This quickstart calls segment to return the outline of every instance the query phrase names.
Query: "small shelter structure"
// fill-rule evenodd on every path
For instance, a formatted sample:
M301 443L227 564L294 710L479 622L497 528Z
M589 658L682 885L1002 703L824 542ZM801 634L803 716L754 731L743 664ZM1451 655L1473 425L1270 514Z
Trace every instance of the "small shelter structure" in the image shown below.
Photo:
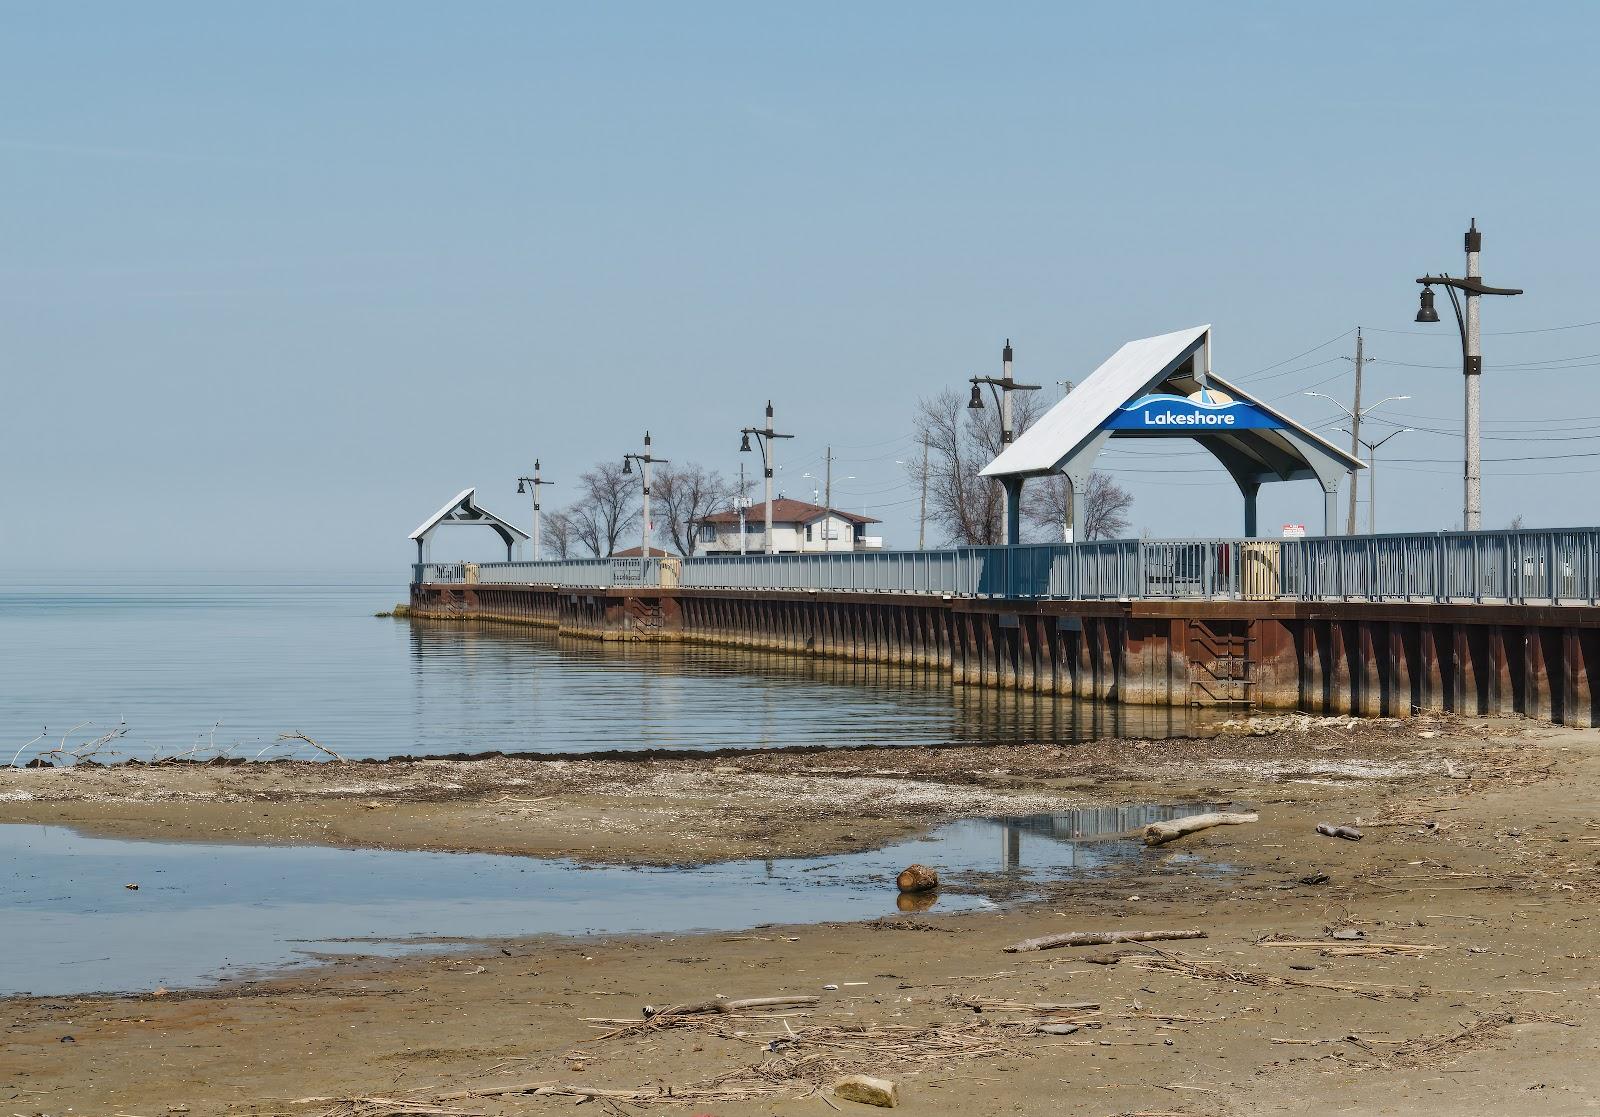
M478 505L475 498L475 488L467 488L418 527L409 537L417 545L417 563L431 562L431 543L433 535L440 527L451 524L485 525L495 531L506 545L507 561L514 560L516 548L530 537L527 533Z
M1001 480L1007 495L1007 541L1018 543L1022 483L1029 477L1066 474L1075 494L1073 539L1083 539L1086 490L1098 455L1110 438L1187 437L1209 451L1232 476L1244 499L1244 535L1257 536L1257 496L1262 483L1314 479L1324 492L1324 535L1333 533L1338 487L1346 474L1364 467L1364 463L1237 386L1211 373L1212 329L1205 325L1127 342L983 469L981 475Z

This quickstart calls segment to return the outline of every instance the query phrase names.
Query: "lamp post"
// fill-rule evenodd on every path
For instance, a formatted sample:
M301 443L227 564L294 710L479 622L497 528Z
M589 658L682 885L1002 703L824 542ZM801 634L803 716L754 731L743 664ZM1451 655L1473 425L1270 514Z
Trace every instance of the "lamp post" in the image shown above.
M1039 390L1041 386L1017 383L1013 377L1013 349L1008 338L1002 351L1002 377L972 376L969 380L972 386L968 408L974 410L984 409L981 385L990 386L1000 410L1002 452L1014 439L1012 392ZM1020 511L1021 479L1007 479L1002 482L1006 493L1006 543L1014 545L1020 541Z
M1387 397L1366 407L1361 407L1357 396L1357 406L1353 409L1331 396L1320 392L1306 391L1305 396L1321 398L1340 408L1351 420L1351 428L1336 428L1352 436L1353 452L1358 445L1370 445L1359 436L1361 425L1367 416L1385 403L1410 400L1412 396L1402 395ZM1355 505L1358 480L1353 469L1351 475L1351 512L1347 522L1347 535L1355 534ZM1375 518L1369 511L1369 533L1375 533ZM1369 481L1375 488L1375 484L1369 476Z
M1375 442L1370 442L1352 433L1351 428L1336 428L1343 433L1352 434L1353 439L1368 450L1369 458L1369 534L1377 534L1376 471L1376 451L1389 440L1398 435L1412 432L1413 428L1399 428Z
M531 491L533 508L532 521L532 560L536 562L541 561L541 514L540 487L554 484L554 482L542 480L540 476L541 462L536 459L532 477L523 476L518 478L518 493L522 494Z
M655 463L668 463L668 459L653 456L651 451L652 441L650 433L646 431L644 435L644 448L642 453L625 453L623 464L623 474L632 473L631 462L639 461L642 484L641 549L641 561L648 560L651 554L649 541L650 529L650 487L651 465Z
M775 553L772 535L773 465L773 443L775 439L795 437L790 434L782 434L775 432L773 424L774 409L770 400L766 404L765 423L764 428L742 427L740 452L751 452L750 437L755 434L761 449L764 466L765 489L764 550L767 554Z
M1481 235L1474 218L1465 236L1466 279L1453 278L1444 273L1419 277L1416 282L1423 285L1416 323L1438 323L1439 317L1434 305L1433 285L1444 286L1450 297L1461 336L1465 385L1463 530L1476 531L1481 528L1481 382L1482 362L1478 298L1484 295L1514 296L1524 293L1521 289L1489 287L1482 282L1480 265ZM1465 312L1457 295L1457 289L1465 294Z

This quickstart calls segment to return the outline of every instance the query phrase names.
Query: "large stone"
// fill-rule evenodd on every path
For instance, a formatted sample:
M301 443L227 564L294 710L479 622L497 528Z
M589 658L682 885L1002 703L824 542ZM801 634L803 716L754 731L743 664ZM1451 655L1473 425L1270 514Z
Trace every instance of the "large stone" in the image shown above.
M898 1106L898 1093L896 1084L890 1080L863 1075L850 1075L839 1080L834 1087L834 1094L841 1099L880 1107L893 1108Z

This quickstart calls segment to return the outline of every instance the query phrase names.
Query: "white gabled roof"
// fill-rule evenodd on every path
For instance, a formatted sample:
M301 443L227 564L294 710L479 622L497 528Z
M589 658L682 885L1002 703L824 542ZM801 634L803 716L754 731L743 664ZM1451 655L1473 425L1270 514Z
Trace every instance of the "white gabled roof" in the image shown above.
M1198 372L1205 372L1207 383L1225 391L1236 400L1259 408L1284 424L1284 430L1255 429L1198 433L1191 437L1236 469L1258 475L1261 480L1305 475L1319 466L1340 472L1364 468L1366 464L1242 389L1209 372L1210 324L1127 342L981 471L983 476L1039 476L1059 471L1074 454L1107 432L1105 426L1122 406L1169 380L1186 395L1200 386Z
M483 523L508 531L524 541L530 537L527 533L478 505L475 500L475 488L468 488L460 493L419 526L408 538L414 541L423 537L444 522Z
M1052 472L1072 451L1095 435L1119 407L1141 394L1151 379L1179 364L1208 339L1209 324L1126 343L981 471L983 476L1036 475Z

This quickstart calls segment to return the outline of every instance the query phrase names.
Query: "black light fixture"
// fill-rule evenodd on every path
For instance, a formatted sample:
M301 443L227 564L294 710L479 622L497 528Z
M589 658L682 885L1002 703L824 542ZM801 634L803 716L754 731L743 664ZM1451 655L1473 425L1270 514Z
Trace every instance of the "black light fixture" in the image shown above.
M752 448L751 447L748 433L742 433L740 449L739 447L740 452L751 452Z
M624 475L632 475L631 457L624 456L623 470L622 471Z
M1420 306L1415 321L1419 323L1438 323L1440 319L1434 305L1434 293L1430 286L1424 286L1420 295Z
M519 479L518 489L517 490L518 494L525 494L526 491L524 482Z
M984 404L979 384L974 380L972 384L970 400L968 405L969 409L984 409Z

